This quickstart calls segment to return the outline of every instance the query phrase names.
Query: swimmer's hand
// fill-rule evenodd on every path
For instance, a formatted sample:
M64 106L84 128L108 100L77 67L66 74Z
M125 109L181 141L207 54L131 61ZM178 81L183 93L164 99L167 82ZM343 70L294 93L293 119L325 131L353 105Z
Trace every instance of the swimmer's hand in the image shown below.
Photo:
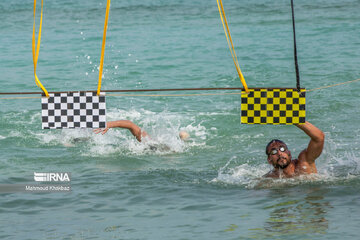
M97 134L101 133L103 135L110 129L107 127L103 129L101 128L99 128L92 131Z

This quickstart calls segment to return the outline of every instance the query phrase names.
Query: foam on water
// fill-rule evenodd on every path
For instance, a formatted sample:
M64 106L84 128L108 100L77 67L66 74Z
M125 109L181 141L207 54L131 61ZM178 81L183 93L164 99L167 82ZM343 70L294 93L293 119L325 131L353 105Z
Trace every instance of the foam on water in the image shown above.
M237 157L233 156L224 166L219 169L217 177L211 180L211 182L216 183L221 183L233 185L237 185L242 186L248 188L252 188L260 181L262 176L268 172L270 168L266 164L262 164L259 166L254 166L246 163L236 166L237 162L236 163Z
M193 147L205 145L203 138L206 139L206 128L200 124L196 124L194 119L191 117L177 113L163 112L157 113L142 109L138 110L130 109L132 110L127 111L116 109L110 109L108 112L108 121L124 119L132 121L148 133L150 137L143 138L141 143L136 140L127 130L117 129L111 129L104 136L97 135L92 137L92 145L89 151L93 154L97 154L118 153L140 155L147 154L164 154L185 152ZM187 131L190 135L190 140L182 141L179 136L179 131Z
M25 130L12 130L8 136L25 138L29 136L33 136L38 140L40 144L53 146L60 145L67 147L80 147L82 156L103 156L115 154L126 155L137 155L152 154L159 155L185 152L194 147L201 147L206 145L207 130L201 123L197 123L194 117L185 115L178 113L173 113L165 111L158 113L142 109L138 110L131 109L127 111L116 109L109 109L107 113L107 121L124 120L131 120L149 134L150 137L143 138L141 143L136 140L128 130L124 129L110 129L105 135L93 133L92 129L76 129L46 130L38 131L29 127ZM39 125L40 113L35 113L30 116L30 125ZM179 136L179 131L185 131L190 134L190 138L185 141L181 140ZM20 123L24 122L26 119L19 119Z
M322 154L325 158L320 160L322 161L317 161L318 171L321 174L332 177L342 177L350 175L356 176L360 176L360 159L359 152L355 149L348 150L348 143L339 140L334 136L330 133L326 133L326 143ZM356 141L351 143L357 145Z

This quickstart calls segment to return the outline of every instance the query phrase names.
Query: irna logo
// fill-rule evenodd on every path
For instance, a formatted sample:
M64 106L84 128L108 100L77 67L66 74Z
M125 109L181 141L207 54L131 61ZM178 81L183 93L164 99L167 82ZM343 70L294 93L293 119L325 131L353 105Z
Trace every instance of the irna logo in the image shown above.
M34 180L38 182L70 182L70 173L38 173L34 172Z

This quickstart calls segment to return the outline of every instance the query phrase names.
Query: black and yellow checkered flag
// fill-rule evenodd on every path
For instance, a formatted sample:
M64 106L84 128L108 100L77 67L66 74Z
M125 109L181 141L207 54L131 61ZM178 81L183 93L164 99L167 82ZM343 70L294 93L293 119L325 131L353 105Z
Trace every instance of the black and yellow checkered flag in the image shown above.
M241 123L246 124L271 124L275 125L280 124L284 124L288 125L305 123L305 89L301 89L299 93L297 89L289 88L256 88L250 89L249 87L249 94L242 90L241 107Z

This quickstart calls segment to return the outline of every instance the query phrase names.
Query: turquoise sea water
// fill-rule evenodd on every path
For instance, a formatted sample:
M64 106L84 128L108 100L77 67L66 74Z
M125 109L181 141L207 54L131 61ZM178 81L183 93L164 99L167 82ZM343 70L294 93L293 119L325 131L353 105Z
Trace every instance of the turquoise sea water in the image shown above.
M307 93L307 119L325 132L326 141L323 153L317 160L318 174L309 179L271 180L260 178L272 168L266 164L265 145L273 138L284 139L295 156L308 145L309 138L294 126L256 126L240 124L240 95L195 96L179 97L107 96L107 120L128 119L139 125L149 133L154 140L167 147L152 151L147 144L139 143L126 130L112 129L104 136L95 135L89 130L41 130L40 99L0 99L0 184L34 184L33 172L70 172L72 193L43 193L13 192L0 194L0 239L357 239L359 234L360 214L360 125L360 82L340 86ZM215 1L197 0L149 1L113 1L111 6L104 64L103 89L133 89L211 87L241 87L227 45ZM96 89L106 0L53 1L44 2L43 32L37 74L48 91L87 90ZM295 9L298 51L302 87L311 89L356 79L360 77L360 1L356 0L295 1ZM250 87L295 87L290 1L245 1L223 0L241 69ZM39 91L34 82L31 47L33 2L29 0L0 1L0 92ZM176 135L181 130L187 130L192 137L184 143ZM184 92L169 92L165 94L180 94ZM79 137L85 140L78 142L73 141Z

